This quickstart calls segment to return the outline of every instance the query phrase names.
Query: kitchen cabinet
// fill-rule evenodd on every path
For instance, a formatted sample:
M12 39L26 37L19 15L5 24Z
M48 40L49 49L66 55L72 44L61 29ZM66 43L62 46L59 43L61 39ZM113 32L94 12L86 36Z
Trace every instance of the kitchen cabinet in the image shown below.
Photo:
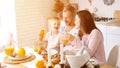
M107 29L107 45L109 49L108 50L109 52L112 48L112 47L116 45L120 45L120 27L110 26L108 26Z
M104 45L105 49L106 59L108 59L109 54L111 50L113 47L113 46L118 45L120 45L120 27L116 26L110 26L102 24L96 24L99 29L100 29L103 34L104 38Z

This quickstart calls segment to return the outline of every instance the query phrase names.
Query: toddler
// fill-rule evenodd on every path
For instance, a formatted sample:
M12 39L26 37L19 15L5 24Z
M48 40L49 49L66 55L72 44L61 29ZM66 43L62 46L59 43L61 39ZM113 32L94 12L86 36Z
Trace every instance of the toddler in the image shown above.
M59 46L60 42L59 43L61 34L59 31L60 25L60 19L58 17L54 17L50 19L50 27L51 27L49 31L48 32L45 37L45 41L47 41L47 50L49 48L53 48L59 50Z

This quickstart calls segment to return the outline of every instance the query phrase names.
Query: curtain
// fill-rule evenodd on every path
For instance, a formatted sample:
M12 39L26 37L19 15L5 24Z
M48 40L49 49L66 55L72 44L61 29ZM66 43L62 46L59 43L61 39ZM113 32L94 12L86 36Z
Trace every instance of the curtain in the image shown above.
M13 36L13 38L16 42L17 37L16 36L16 24L15 11L15 5L14 7L15 3L14 5L14 0L0 0L0 46L8 44L9 43L8 39L9 41L9 34L12 34Z

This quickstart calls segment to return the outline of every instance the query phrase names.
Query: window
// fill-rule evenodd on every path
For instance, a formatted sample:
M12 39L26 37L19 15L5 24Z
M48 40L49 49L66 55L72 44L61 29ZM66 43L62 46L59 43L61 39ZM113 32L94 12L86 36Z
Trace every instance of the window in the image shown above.
M0 38L0 41L1 43L0 43L1 45L0 46L3 44L2 42L6 42L6 44L8 43L6 41L7 41L8 38L7 37L9 32L13 34L14 39L16 39L15 6L14 5L16 5L14 4L14 0L0 0L0 36L1 38ZM4 33L5 32L5 33ZM5 43L4 44L5 44Z

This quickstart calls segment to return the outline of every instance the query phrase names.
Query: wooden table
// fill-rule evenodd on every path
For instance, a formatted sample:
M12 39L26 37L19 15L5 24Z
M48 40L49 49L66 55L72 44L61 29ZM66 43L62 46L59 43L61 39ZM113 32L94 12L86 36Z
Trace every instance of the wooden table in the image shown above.
M108 65L104 65L106 66L102 66L99 68L115 68L115 67Z
M40 55L33 51L35 50L31 49L33 48L25 47L25 50L30 53L34 54L36 57L35 59L28 62L16 64L7 64L3 62L3 58L6 56L4 52L0 53L0 61L3 65L4 64L9 68L36 68L36 65L35 64L38 60L43 59L41 55Z

